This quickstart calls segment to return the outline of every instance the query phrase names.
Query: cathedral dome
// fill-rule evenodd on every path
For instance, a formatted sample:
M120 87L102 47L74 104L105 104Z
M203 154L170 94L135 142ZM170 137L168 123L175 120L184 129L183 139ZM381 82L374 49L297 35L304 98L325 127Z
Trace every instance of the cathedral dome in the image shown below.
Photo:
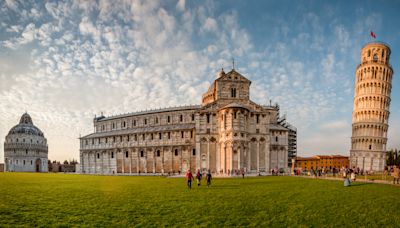
M24 134L33 135L44 137L43 133L40 129L33 125L32 119L28 113L24 113L21 118L19 124L15 126L9 131L8 135L20 134Z

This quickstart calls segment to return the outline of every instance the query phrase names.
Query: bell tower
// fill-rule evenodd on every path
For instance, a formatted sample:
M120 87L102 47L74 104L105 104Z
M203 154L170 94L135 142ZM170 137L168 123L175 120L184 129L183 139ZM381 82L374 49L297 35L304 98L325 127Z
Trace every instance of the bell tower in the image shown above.
M354 105L352 119L352 131L350 157L350 164L351 168L355 167L367 171L383 171L386 164L386 150L389 114L391 87L392 89L391 81L392 83L393 69L389 63L391 51L387 44L379 42L372 42L365 45L361 50L361 62L357 67L356 71L355 86Z

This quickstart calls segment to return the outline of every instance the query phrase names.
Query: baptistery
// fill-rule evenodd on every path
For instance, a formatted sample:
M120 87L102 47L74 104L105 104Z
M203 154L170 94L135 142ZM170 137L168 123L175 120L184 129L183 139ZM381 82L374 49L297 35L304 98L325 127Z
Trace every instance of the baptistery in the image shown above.
M43 132L37 127L33 123L31 116L27 113L24 113L20 119L19 123L11 129L5 139L4 146L5 171L14 172L48 172L48 149L47 140L44 136Z

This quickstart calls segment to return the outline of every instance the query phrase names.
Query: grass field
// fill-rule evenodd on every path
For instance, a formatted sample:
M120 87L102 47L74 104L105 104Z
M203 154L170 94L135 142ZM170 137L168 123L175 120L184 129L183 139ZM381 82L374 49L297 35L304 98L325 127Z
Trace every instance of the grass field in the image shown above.
M357 183L350 187L344 187L341 181L324 180L290 177L265 177L238 179L214 179L211 187L201 186L188 190L182 178L112 176L101 176L54 174L0 173L0 226L94 226L98 227L147 226L159 227L164 226L249 226L266 227L309 226L320 227L324 226L335 227L351 226L384 227L398 227L400 223L400 188L396 186L365 183Z

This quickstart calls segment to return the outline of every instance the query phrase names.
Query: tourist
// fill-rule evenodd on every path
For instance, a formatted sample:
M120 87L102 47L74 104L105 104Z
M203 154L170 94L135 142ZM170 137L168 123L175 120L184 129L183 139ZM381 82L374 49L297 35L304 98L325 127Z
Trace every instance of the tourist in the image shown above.
M210 187L211 183L212 176L210 170L208 170L208 174L207 172L206 177L207 187Z
M355 182L356 180L356 174L354 170L350 169L350 178L352 182Z
M399 168L396 166L395 165L392 172L393 180L393 184L397 184L395 183L399 184L399 174L400 176L399 172Z
M244 177L245 173L243 167L241 170L242 179L244 179Z
M190 190L192 185L193 176L190 170L188 170L186 174L186 178L188 187Z
M201 170L198 170L196 175L197 185L200 186L201 185L201 181L202 175L200 171Z

